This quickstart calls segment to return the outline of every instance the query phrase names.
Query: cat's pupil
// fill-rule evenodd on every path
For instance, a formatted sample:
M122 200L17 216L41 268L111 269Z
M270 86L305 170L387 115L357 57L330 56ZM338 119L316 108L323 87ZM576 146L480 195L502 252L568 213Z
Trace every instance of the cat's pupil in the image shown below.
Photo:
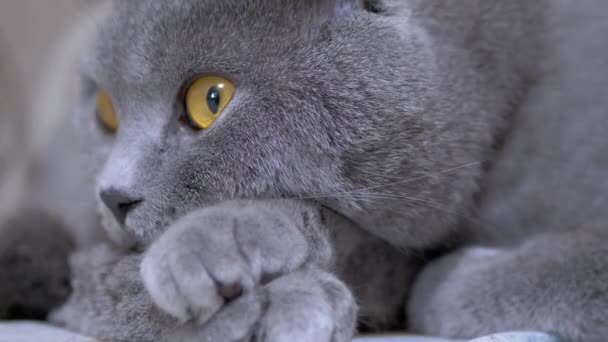
M212 87L209 91L207 95L207 102L208 106L212 113L217 114L219 110L220 102L220 95L219 91L217 87Z

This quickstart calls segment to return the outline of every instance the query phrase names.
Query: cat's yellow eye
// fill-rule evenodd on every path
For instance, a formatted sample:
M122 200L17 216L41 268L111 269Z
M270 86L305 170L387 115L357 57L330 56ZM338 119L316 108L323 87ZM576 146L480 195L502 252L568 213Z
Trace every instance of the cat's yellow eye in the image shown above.
M100 90L97 92L96 103L96 110L98 118L101 124L107 129L112 132L114 132L118 129L119 125L119 121L116 113L114 109L110 95L104 90Z
M210 127L222 113L233 97L235 90L234 84L225 78L214 76L205 76L195 81L188 89L186 95L186 108L189 121L198 129L206 129Z

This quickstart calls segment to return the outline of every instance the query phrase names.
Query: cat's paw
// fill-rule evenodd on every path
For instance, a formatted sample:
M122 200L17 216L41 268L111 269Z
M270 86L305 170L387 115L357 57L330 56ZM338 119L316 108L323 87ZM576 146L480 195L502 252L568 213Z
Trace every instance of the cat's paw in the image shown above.
M205 325L200 327L190 325L178 330L167 338L168 341L185 340L194 340L206 342L217 341L264 342L310 342L344 342L351 341L355 327L357 312L355 301L347 287L333 276L317 269L309 269L296 272L277 279L229 303Z
M225 303L238 297L246 290L252 290L259 279L259 274L240 252L226 226L219 229L209 229L216 233L205 234L203 230L195 229L179 229L162 238L150 248L143 261L141 271L146 288L158 307L183 322L197 321L200 325L213 316ZM220 227L225 223L216 222Z
M411 299L408 304L408 322L411 328L417 331L433 335L460 337L471 337L484 335L492 332L503 330L500 326L493 327L488 324L480 324L480 317L495 316L497 283L502 283L508 277L496 279L492 277L492 270L498 267L509 257L503 250L499 249L479 247L471 247L447 255L427 266L418 277L412 290Z
M192 321L201 325L209 320L223 307L243 294L253 291L263 279L271 279L296 269L307 261L308 251L306 239L298 229L290 226L288 221L277 219L275 214L240 205L236 202L195 212L178 221L150 247L142 263L141 272L145 286L157 306L167 313L184 322Z

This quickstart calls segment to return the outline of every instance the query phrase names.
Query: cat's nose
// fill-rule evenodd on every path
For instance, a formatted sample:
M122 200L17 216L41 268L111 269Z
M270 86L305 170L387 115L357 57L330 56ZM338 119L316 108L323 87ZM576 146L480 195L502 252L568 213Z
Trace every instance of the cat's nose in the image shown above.
M127 215L143 201L143 199L133 196L124 191L119 190L114 188L109 188L100 192L100 198L113 214L118 222L122 224L125 222Z

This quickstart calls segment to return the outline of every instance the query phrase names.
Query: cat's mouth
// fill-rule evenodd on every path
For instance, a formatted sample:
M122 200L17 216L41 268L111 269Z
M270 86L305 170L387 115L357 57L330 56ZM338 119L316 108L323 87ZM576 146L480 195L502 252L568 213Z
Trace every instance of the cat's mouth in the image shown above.
M151 213L145 205L141 205L129 212L123 221L119 222L111 211L102 202L99 206L99 211L102 217L102 225L109 239L114 245L122 250L137 251L142 251L154 241L177 217L175 208L163 214L157 212Z
M127 223L130 220L128 216L123 224L119 223L109 209L101 202L98 206L98 210L101 217L102 226L110 242L120 249L125 250L131 250L140 244L136 238L131 232L132 231Z

